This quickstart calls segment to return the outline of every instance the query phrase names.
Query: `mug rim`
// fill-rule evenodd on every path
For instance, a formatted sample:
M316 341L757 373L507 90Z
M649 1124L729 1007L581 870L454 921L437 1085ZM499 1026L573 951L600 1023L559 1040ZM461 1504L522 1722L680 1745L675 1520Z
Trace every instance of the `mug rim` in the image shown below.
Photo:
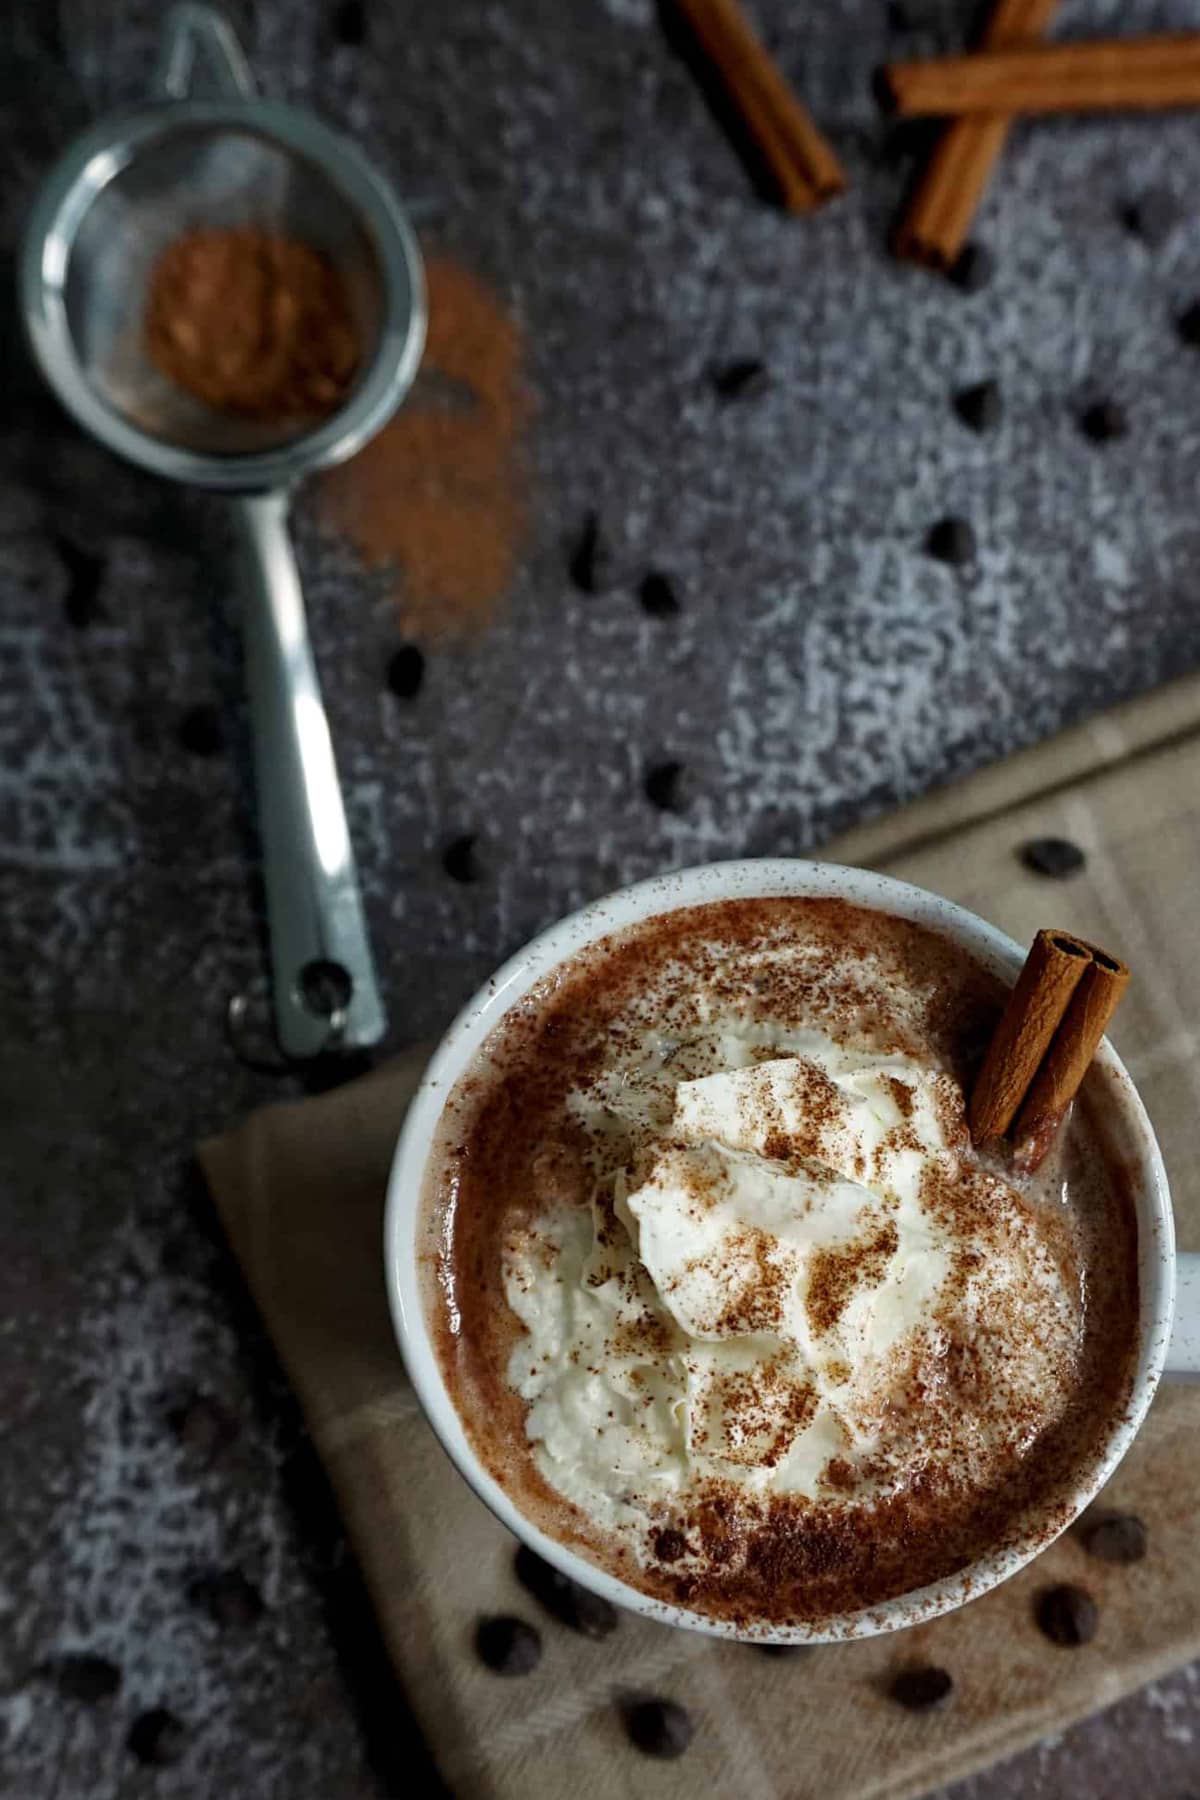
M991 1550L959 1572L876 1605L814 1621L743 1626L647 1595L542 1530L483 1466L445 1382L428 1326L416 1240L429 1157L447 1097L502 1017L537 981L582 949L604 937L662 914L722 900L768 898L836 898L943 931L995 974L1013 979L1026 955L1015 941L971 911L928 890L873 871L811 860L783 858L709 863L660 875L616 891L551 925L514 954L466 1003L439 1043L404 1118L389 1174L384 1227L385 1278L391 1317L405 1368L436 1438L477 1495L513 1534L561 1572L617 1605L663 1623L727 1639L765 1643L818 1643L870 1636L929 1620L981 1595L1026 1565L1079 1517L1122 1460L1145 1418L1166 1361L1174 1303L1175 1249L1168 1180L1153 1128L1133 1082L1106 1038L1094 1061L1109 1079L1122 1115L1125 1157L1134 1169L1138 1244L1138 1357L1130 1400L1110 1429L1102 1454L1072 1492L1067 1515L1055 1532L1034 1527L1018 1543Z

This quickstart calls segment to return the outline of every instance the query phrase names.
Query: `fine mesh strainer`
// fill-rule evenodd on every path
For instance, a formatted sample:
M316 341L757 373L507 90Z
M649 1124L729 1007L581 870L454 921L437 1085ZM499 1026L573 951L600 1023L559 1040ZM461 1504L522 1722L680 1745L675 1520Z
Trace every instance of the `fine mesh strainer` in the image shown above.
M352 455L387 421L411 383L424 344L425 300L420 260L412 232L387 185L353 147L303 111L257 99L243 54L226 22L208 7L184 4L168 16L154 104L97 125L72 145L48 177L27 227L20 272L22 307L33 351L49 384L78 421L116 452L158 475L229 493L245 558L243 629L270 931L276 1032L286 1055L305 1058L329 1046L374 1044L386 1029L363 916L356 869L286 521L290 489L304 476ZM193 228L262 225L322 250L338 270L354 315L363 356L353 387L336 412L317 423L276 425L218 415L170 384L146 358L143 327L146 286L155 261L173 240ZM205 66L215 97L198 97Z

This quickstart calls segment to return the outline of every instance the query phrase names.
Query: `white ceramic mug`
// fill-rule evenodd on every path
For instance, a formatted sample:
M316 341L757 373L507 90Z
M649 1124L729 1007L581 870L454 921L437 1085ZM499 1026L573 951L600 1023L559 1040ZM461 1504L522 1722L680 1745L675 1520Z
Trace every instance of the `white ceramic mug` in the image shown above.
M583 909L540 935L510 960L467 1005L439 1045L407 1114L390 1177L385 1228L386 1277L393 1318L407 1370L428 1418L450 1457L481 1499L511 1531L562 1572L615 1603L670 1624L734 1638L751 1634L686 1608L657 1602L556 1541L530 1522L477 1458L446 1386L430 1335L416 1250L419 1214L430 1150L446 1098L505 1012L555 967L601 937L659 914L709 902L762 897L834 897L931 927L972 953L981 964L1011 982L1025 958L1015 942L971 913L927 891L868 871L796 860L763 860L713 864L677 872L633 886ZM1132 1401L1111 1432L1104 1456L1072 1497L1071 1519L1079 1515L1114 1471L1141 1426L1162 1373L1200 1374L1200 1256L1176 1257L1167 1177L1150 1121L1125 1069L1106 1040L1098 1052L1087 1082L1102 1091L1115 1148L1133 1173L1137 1217L1140 1309L1137 1364ZM987 1554L959 1574L862 1611L825 1619L811 1625L755 1630L755 1641L827 1641L874 1634L931 1618L977 1596L1017 1571L1044 1546L1045 1538L1031 1532L1028 1543Z

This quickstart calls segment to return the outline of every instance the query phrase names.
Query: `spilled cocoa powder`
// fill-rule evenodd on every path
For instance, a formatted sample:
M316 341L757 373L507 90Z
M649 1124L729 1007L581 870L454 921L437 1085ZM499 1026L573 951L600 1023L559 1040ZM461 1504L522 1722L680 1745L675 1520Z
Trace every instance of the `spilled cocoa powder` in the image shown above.
M405 633L427 639L471 636L487 628L503 605L513 578L526 516L519 443L531 408L522 380L522 341L519 327L482 279L450 258L433 258L426 267L430 321L424 362L409 398L394 419L352 460L322 476L318 503L325 523L351 540L367 566L394 570L394 596Z

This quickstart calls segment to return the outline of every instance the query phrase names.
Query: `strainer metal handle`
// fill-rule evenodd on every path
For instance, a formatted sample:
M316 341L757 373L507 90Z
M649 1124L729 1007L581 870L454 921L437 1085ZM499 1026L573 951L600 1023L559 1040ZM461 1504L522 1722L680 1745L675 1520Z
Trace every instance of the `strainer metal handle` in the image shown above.
M185 99L194 93L197 62L206 65L217 93L230 98L251 98L256 92L251 67L231 26L214 8L188 1L173 7L166 20L152 89L164 99Z
M233 507L245 561L243 633L270 937L276 1031L284 1053L295 1058L311 1057L332 1046L366 1046L377 1042L387 1029L367 935L352 847L326 718L308 637L301 587L287 525L288 497L281 492L238 499Z

